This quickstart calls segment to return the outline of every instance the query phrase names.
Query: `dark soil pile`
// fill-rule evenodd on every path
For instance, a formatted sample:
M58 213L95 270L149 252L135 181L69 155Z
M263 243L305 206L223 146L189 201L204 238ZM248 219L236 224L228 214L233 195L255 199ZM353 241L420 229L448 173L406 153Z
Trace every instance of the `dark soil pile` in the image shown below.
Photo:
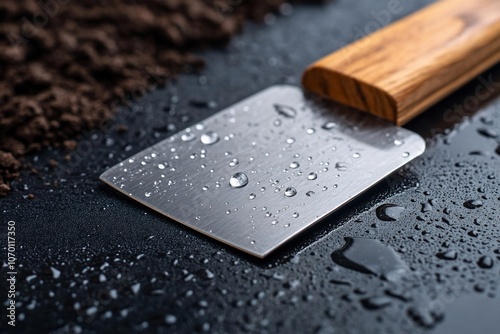
M285 0L244 1L240 0L93 0L79 1L57 0L1 0L0 8L0 196L8 193L10 181L18 177L23 155L49 145L71 149L76 143L71 139L84 129L98 126L99 122L111 118L117 106L132 96L140 95L151 85L161 83L177 73L199 68L203 65L203 60L189 52L194 49L225 41L238 32L246 19L261 19L265 14L278 8Z

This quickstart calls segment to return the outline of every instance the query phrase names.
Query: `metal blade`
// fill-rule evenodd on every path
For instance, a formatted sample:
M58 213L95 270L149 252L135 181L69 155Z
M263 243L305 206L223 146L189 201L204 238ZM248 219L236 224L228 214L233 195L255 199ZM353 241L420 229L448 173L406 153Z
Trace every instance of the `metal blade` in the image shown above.
M423 152L426 144L419 135L367 114L348 109L340 110L337 104L305 97L300 89L292 86L273 86L208 118L199 124L174 135L116 165L100 176L102 180L124 194L177 221L209 236L258 257L263 257L291 238L329 214Z

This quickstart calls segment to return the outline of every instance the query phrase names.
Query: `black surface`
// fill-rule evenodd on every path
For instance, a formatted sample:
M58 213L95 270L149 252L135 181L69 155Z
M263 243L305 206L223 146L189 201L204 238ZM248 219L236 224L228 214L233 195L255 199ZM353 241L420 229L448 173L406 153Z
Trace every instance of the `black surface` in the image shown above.
M0 200L2 218L1 239L6 241L6 221L16 221L18 268L18 320L15 332L123 332L136 331L170 333L210 332L219 333L257 332L320 333L470 333L473 328L482 333L493 333L500 323L499 273L500 269L500 243L499 138L488 138L477 131L485 128L500 132L500 102L498 85L491 91L490 98L468 112L450 111L454 106L475 102L474 96L481 79L477 79L408 125L427 140L428 148L425 154L369 191L346 208L324 221L265 260L254 259L179 225L119 195L98 181L98 176L108 167L173 133L166 128L170 123L180 130L241 99L273 84L287 83L298 84L303 67L358 37L355 27L363 27L374 18L370 11L384 9L388 4L345 0L326 5L296 5L292 16L280 17L271 26L252 24L225 49L203 53L209 64L202 74L208 82L196 75L184 75L168 87L155 90L123 112L114 124L125 123L131 128L127 134L95 131L82 138L70 169L63 159L64 152L46 150L28 158L41 171L40 176L25 175L9 197ZM331 253L343 246L345 237L365 237L375 239L397 251L410 270L394 282L339 266L331 260ZM406 207L397 221L382 221L376 218L375 209L386 202ZM402 0L403 11L391 20L404 16L430 2ZM191 106L190 100L216 102L217 109ZM477 264L482 255L493 259L493 268L482 268ZM500 83L499 66L482 75ZM480 200L483 205L475 210L463 206L467 200ZM437 254L456 250L456 260L441 259ZM52 158L59 160L61 167L52 172L47 163ZM10 331L2 311L1 332ZM166 315L176 316L175 324L165 323ZM37 195L35 200L24 199L29 192ZM2 283L2 301L7 296ZM52 272L51 267L60 271L60 277Z

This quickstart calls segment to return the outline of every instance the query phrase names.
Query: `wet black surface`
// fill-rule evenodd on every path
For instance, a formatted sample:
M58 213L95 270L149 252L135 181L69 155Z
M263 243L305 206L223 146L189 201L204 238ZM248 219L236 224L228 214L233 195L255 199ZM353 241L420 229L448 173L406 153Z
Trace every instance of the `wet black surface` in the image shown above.
M125 123L131 130L127 133L93 131L83 137L71 163L63 162L64 152L48 150L29 158L42 172L40 176L26 175L9 198L0 200L2 219L1 239L6 241L6 221L16 221L18 269L16 331L21 332L126 332L133 331L172 333L210 332L359 333L469 333L473 330L483 333L494 333L500 323L500 274L500 138L494 135L500 132L500 67L491 69L452 96L406 126L426 138L428 146L425 154L369 191L346 208L319 224L266 260L254 259L179 225L119 195L98 181L98 176L107 168L178 130L193 124L222 108L273 84L298 84L302 70L308 64L358 37L356 31L374 18L369 11L385 9L386 4L363 1L340 1L327 5L296 5L292 16L278 17L273 25L252 25L226 49L205 53L209 65L202 75L182 75L175 84L156 90L123 112L114 125ZM407 268L394 279L350 269L333 262L331 254L345 245L345 237L374 239L395 252ZM377 219L376 208L384 204L393 204L405 208L394 221ZM403 10L392 20L410 13L429 1L401 1ZM475 89L485 81L494 81L487 88L489 99L479 101ZM52 157L61 162L54 172L47 165ZM1 332L9 330L2 314ZM37 195L35 200L24 199L30 193ZM2 284L2 302L7 294Z

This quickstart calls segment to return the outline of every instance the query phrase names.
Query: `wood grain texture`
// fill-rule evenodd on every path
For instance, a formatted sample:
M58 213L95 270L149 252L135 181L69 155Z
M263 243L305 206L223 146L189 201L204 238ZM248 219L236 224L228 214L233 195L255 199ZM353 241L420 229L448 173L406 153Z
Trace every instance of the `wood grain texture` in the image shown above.
M336 52L327 56L308 67L304 73L302 81L304 87L312 92L385 118L399 125L404 124L473 78L500 61L500 0L442 0L351 44Z

